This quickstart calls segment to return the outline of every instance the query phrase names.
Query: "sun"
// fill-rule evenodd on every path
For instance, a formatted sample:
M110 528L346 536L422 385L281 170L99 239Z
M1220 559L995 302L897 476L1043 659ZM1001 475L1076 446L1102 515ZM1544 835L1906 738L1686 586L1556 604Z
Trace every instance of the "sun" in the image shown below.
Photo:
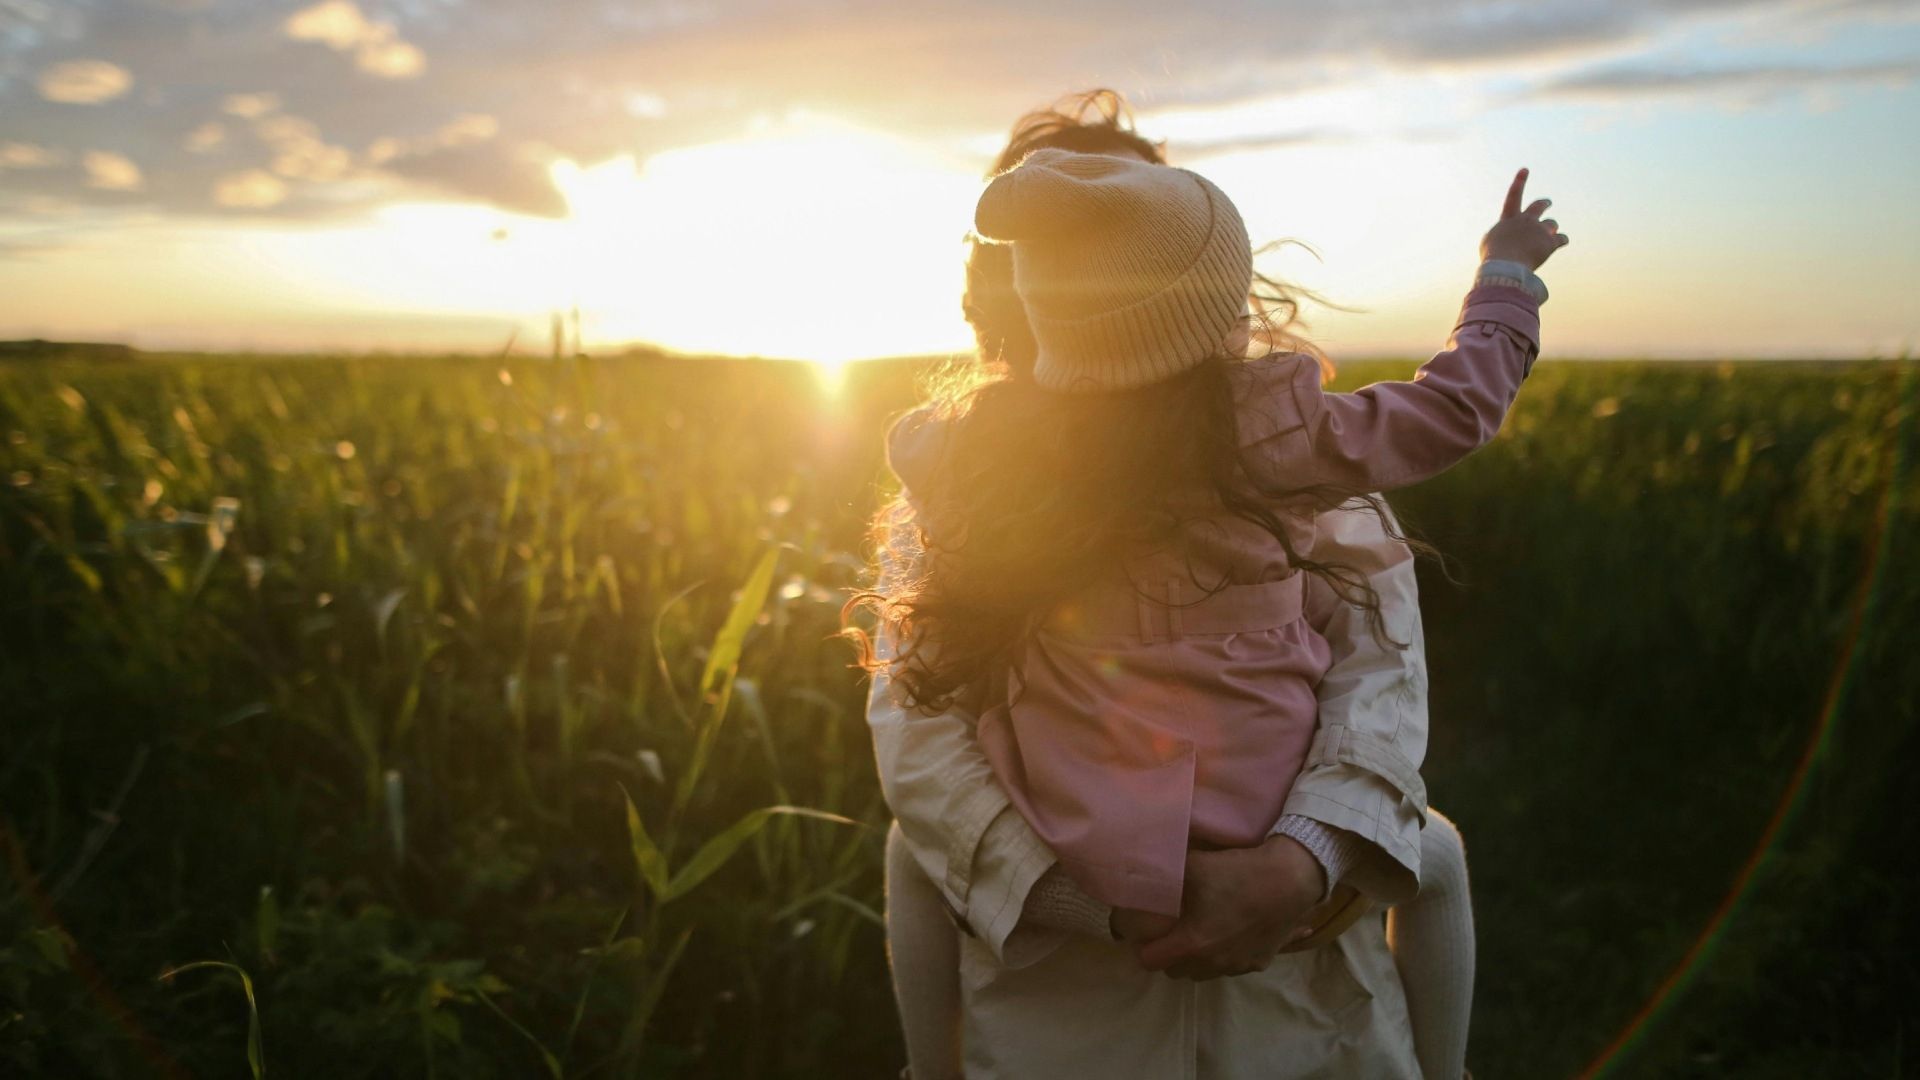
M584 346L592 352L646 343L684 352L809 360L819 364L823 386L838 384L838 365L867 358L965 352L972 340L960 311L965 238L981 183L978 158L962 148L945 150L803 111L758 123L738 137L666 151L642 160L628 154L592 164L557 159L548 169L569 210L563 219L536 218L471 203L417 202L384 206L362 224L321 230L253 228L238 238L242 251L226 270L263 304L313 304L387 314L368 334L392 334L417 322L423 335L471 324L468 348L546 342L551 313L579 311Z
M781 357L836 363L865 358L963 349L969 339L959 309L962 275L961 247L981 180L969 162L818 114L798 112L734 139L664 152L641 163L624 156L589 167L561 160L550 171L570 210L563 274L582 309L589 341L645 340L686 351Z

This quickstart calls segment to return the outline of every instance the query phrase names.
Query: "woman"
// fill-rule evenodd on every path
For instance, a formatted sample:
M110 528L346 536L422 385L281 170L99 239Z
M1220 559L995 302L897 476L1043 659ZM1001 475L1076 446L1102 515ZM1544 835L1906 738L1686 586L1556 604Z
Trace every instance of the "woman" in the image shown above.
M1182 917L1175 931L1134 955L1086 922L1091 907L1007 799L974 741L970 717L955 709L935 718L906 712L877 676L869 706L882 782L898 822L889 844L925 874L902 873L906 859L890 859L889 890L936 888L962 930L960 1001L922 994L901 997L917 1076L932 1078L954 1071L959 1048L927 1046L956 1010L965 1012L967 1076L1091 1075L1136 1076L1417 1075L1402 989L1378 919L1364 919L1326 948L1276 957L1309 908L1338 883L1386 904L1406 899L1418 881L1425 799L1416 768L1425 746L1424 663L1410 558L1370 513L1329 514L1319 545L1334 544L1379 594L1390 637L1413 644L1403 651L1380 647L1359 611L1342 605L1328 631L1335 665L1320 688L1322 729L1273 836L1257 848L1191 854ZM1096 91L1072 107L1032 113L1020 123L995 172L1042 146L1160 160L1159 149L1133 132L1117 95ZM1034 354L1004 248L977 245L969 263L966 308L986 359L1019 370ZM1254 298L1263 310L1294 314L1288 293L1267 281Z

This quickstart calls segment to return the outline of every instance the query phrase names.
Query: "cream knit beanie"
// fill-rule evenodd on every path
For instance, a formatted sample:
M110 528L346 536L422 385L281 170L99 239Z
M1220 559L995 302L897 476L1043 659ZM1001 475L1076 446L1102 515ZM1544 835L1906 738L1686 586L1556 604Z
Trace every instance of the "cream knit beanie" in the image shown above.
M1043 148L991 180L976 206L975 232L986 239L1013 243L1014 286L1023 303L1039 350L1032 374L1038 385L1058 391L1097 392L1130 389L1169 378L1213 356L1247 307L1252 272L1249 236L1235 207L1213 183L1188 170L1123 157Z

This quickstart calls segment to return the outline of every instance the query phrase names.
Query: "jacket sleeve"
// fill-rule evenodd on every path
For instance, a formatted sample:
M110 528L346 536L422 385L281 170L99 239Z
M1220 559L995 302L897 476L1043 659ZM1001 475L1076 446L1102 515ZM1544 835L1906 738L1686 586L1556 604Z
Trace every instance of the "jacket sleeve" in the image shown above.
M1388 638L1408 644L1405 649L1375 640L1363 610L1341 602L1316 577L1309 582L1309 614L1329 643L1333 663L1317 689L1320 722L1306 762L1285 803L1282 818L1300 816L1356 834L1388 857L1361 859L1347 882L1383 903L1398 903L1417 892L1420 867L1420 834L1427 808L1425 787L1419 773L1428 738L1427 681L1424 642L1412 556L1405 544L1393 541L1371 509L1334 510L1318 516L1315 556L1361 570L1379 595Z
M1057 860L1008 799L975 739L974 716L959 706L934 717L905 707L895 696L883 671L873 676L866 709L882 791L916 863L939 890L959 925L987 946L996 960L1014 968L1039 959L1066 937L1063 932L1030 925L1013 934L1034 884ZM874 643L881 658L890 657L896 645L883 630Z
M1539 350L1539 303L1526 289L1510 284L1478 284L1468 292L1447 347L1427 361L1410 381L1381 382L1350 393L1331 393L1321 389L1319 365L1298 354L1257 369L1270 394L1283 400L1265 403L1270 410L1294 419L1294 423L1258 428L1260 435L1246 447L1248 464L1261 484L1282 490L1327 483L1349 491L1386 490L1415 483L1442 472L1495 437Z

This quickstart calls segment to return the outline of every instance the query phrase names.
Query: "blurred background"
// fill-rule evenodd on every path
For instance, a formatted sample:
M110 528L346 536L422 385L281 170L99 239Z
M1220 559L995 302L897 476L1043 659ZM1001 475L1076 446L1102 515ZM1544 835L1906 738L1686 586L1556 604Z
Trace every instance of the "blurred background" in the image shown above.
M902 1064L879 927L882 804L849 650L829 638L865 563L865 521L890 490L879 435L931 369L970 354L960 271L974 197L1016 116L1095 85L1123 92L1143 132L1232 194L1257 242L1290 237L1260 268L1333 300L1302 312L1346 388L1408 373L1443 344L1512 171L1524 164L1574 243L1545 267L1544 356L1490 448L1394 505L1447 559L1421 568L1433 682L1432 797L1466 833L1482 947L1471 1065L1477 1076L1899 1076L1914 1072L1916 819L1905 796L1920 700L1916 450L1920 10L1903 2L978 4L167 0L0 0L0 1074L30 1076L892 1076Z

